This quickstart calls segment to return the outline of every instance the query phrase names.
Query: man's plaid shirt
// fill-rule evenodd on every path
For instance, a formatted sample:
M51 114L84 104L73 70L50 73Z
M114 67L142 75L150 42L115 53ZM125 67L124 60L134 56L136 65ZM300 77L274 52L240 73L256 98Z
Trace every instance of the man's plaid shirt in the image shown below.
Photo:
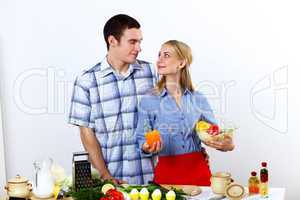
M115 72L111 66L107 62L106 58L100 63L84 72L75 80L69 117L69 123L79 126L89 127L94 130L96 136L102 148L103 157L110 172L113 177L127 181L130 184L143 184L153 179L153 169L151 160L148 158L142 158L138 148L137 139L135 135L135 131L137 126L137 109L140 99L153 87L157 80L157 77L151 64L147 62L137 60L136 63L129 65L128 73L122 76Z

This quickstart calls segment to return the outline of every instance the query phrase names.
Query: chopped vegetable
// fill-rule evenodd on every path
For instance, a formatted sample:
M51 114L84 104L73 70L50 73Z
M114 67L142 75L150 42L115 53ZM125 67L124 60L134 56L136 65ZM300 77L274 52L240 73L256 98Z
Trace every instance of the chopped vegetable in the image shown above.
M81 189L78 191L71 187L69 191L65 195L65 197L71 197L75 200L131 200L136 199L146 200L148 190L148 200L150 199L150 194L152 194L155 190L159 189L161 195L160 200L166 200L166 195L169 191L169 190L153 182L152 182L147 185L141 186L143 185L127 185L115 186L112 181L106 180L105 181L98 179L93 179L93 186L90 188ZM185 193L181 189L171 188L176 194L175 200L186 200ZM114 189L107 190L105 195L102 191L103 186L107 184L111 184L118 190ZM132 195L133 194L134 199L132 199ZM130 196L131 191L133 193ZM158 198L154 199L157 200Z
M213 135L218 135L220 130L218 126L218 125L213 124L215 125L211 125L208 130L207 129L208 134Z
M124 200L124 196L123 196L122 192L119 191L115 189L111 189L107 191L105 196L109 199L107 200Z
M211 126L211 124L205 121L199 121L196 125L196 130L202 132L206 132Z

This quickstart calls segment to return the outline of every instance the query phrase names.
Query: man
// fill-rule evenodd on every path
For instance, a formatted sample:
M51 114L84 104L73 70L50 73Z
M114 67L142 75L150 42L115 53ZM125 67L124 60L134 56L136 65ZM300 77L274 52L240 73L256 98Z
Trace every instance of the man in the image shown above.
M69 122L80 127L80 132L81 140L85 149L89 152L91 163L99 172L102 179L110 179L117 183L121 183L124 181L130 184L144 184L153 179L152 164L150 158L141 158L140 153L137 149L137 141L135 135L134 136L137 123L137 106L141 97L147 93L154 85L156 78L153 67L148 62L137 60L137 57L141 50L142 33L140 29L140 24L133 18L127 15L119 14L109 19L106 23L103 31L105 40L107 47L107 54L101 62L78 76L75 82L70 111Z

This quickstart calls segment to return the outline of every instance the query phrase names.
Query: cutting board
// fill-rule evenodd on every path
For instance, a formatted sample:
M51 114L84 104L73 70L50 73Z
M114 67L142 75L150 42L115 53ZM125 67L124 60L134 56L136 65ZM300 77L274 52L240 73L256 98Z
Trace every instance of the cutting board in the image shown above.
M44 199L33 197L35 196L31 196L30 199L33 200L56 200L53 198L42 198ZM2 197L0 197L0 200L6 200L10 199L6 196ZM64 198L64 200L72 200L74 199L70 197L68 198Z
M166 185L165 184L161 185L161 186L169 190L173 188L180 189L182 189L186 194L190 196L194 196L199 195L202 191L200 186L190 185Z
M37 198L33 196L29 199L34 200L56 200L53 198L44 198L40 199L42 198ZM73 200L73 198L69 197L67 198L62 199L64 200Z

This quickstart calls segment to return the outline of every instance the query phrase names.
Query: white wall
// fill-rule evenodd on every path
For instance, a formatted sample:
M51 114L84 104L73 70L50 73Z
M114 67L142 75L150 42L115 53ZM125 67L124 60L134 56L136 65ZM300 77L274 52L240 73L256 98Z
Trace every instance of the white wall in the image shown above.
M4 143L4 140L2 126L2 122L1 101L0 102L0 188L4 188L4 187L6 183L6 177L5 160ZM0 195L3 195L4 193L4 191L2 190L0 190Z
M106 49L102 37L102 27L107 19L116 13L126 13L135 17L141 22L144 35L143 48L140 58L155 61L161 43L169 39L177 39L185 41L192 47L195 59L192 68L194 82L206 93L215 109L217 116L223 120L232 121L240 127L235 139L237 147L233 153L223 153L210 150L213 171L224 170L232 172L236 181L246 185L250 171L258 169L261 161L268 161L270 170L270 186L287 188L286 199L297 200L300 196L298 192L300 172L298 128L300 108L298 86L300 82L298 77L300 45L299 14L299 3L288 1L201 1L197 0L183 1L170 0L162 1L104 1L60 1L56 0L48 1L2 1L0 16L0 91L3 102L5 144L7 175L9 179L18 173L33 179L33 161L48 156L53 158L71 173L71 152L82 149L77 129L66 124L68 105L74 77L83 69L91 66L103 58Z

